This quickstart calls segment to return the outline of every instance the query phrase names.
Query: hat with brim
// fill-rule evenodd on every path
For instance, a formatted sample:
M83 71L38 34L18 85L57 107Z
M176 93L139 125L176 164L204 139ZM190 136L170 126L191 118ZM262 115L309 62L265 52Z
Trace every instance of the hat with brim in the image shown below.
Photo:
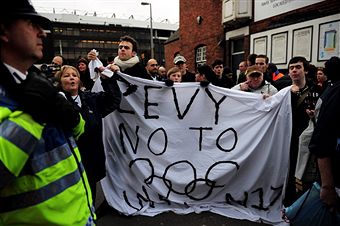
M246 76L257 77L262 76L260 75L264 75L263 74L258 66L254 65L250 66L249 66L246 71Z
M182 56L181 55L177 55L174 59L174 63L175 65L183 63L186 63L186 59Z
M263 75L263 73L259 71L254 71L248 74L247 75L251 77L258 77L262 75Z
M52 26L51 27L51 22L48 18L44 17L37 13L30 1L26 0L22 0L14 1L13 0L7 3L7 7L1 7L4 8L0 10L1 17L10 19L15 18L26 18L32 20L33 23L38 24L42 28L46 30L50 30Z

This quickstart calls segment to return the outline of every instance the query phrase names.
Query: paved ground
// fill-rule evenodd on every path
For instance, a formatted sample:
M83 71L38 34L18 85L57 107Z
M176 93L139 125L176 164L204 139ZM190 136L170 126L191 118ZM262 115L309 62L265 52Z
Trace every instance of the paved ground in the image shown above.
M152 217L142 216L134 216L130 217L123 215L121 215L115 211L111 210L102 217L97 220L97 226L268 226L268 224L264 224L256 223L244 220L239 220L228 218L223 216L208 212L204 212L200 214L195 214L195 213L184 215L178 215L171 212L160 214L156 216ZM103 202L104 198L100 185L98 183L97 190L97 194L96 205L97 207Z
M263 226L267 224L261 224L248 221L244 221L223 217L223 216L207 212L197 214L177 215L171 212L158 215L154 217L137 216L131 217L126 217L120 216L116 214L110 214L98 220L97 226L259 226Z

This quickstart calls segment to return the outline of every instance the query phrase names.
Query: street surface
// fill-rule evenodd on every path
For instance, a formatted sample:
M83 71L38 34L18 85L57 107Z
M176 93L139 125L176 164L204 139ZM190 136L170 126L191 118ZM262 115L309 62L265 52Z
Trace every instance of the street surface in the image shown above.
M97 220L97 226L268 226L268 224L258 223L253 222L245 220L240 220L229 218L209 212L205 212L198 214L193 213L185 215L178 215L172 212L165 213L157 215L153 217L143 216L130 216L120 215L117 211L112 210ZM104 196L101 188L99 182L97 185L97 191L96 208L104 201Z

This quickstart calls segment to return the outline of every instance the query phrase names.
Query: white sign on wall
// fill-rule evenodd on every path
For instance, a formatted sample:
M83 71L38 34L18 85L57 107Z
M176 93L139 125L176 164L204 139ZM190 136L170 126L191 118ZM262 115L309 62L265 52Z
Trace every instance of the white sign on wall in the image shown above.
M334 56L339 57L340 55L340 46L339 48L340 42L340 20L336 21L334 21L322 24L319 25L319 45L318 60L327 60Z
M325 0L255 0L254 3L255 3L254 10L254 22L259 21L267 18L285 13L294 10L304 7L309 6L316 3L324 1Z
M107 162L107 177L101 181L106 199L110 205L126 215L144 215L153 216L169 210L179 214L208 211L234 218L255 221L261 220L273 224L281 223L282 193L287 174L291 129L290 87L263 101L262 95L212 86L200 87L199 83L180 83L168 88L163 82L147 80L125 76L126 80L138 87L135 93L123 97L120 110L112 113L104 119L104 140ZM119 83L123 93L126 88L124 83Z

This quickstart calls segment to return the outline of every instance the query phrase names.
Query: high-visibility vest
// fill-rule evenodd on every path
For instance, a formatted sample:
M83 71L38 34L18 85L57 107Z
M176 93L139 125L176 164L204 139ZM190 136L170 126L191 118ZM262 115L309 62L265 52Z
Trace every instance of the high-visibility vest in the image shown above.
M41 125L34 121L31 116L21 111L15 110L14 102L9 99L0 92L0 213L0 225L68 225L77 226L92 225L95 217L92 207L92 197L84 168L82 167L80 155L74 139L71 134L65 136L65 132L53 126L45 125ZM76 134L80 135L84 127L84 122L81 118L79 125L73 130Z

